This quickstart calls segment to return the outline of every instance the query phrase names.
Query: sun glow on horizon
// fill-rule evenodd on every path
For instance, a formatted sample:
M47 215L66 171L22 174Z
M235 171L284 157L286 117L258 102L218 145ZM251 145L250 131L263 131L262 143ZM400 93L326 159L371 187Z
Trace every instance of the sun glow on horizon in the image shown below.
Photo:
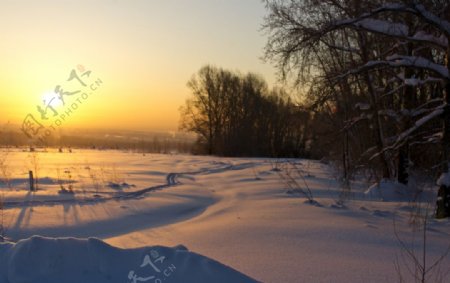
M0 125L8 120L20 125L27 114L41 115L36 109L40 106L44 110L46 104L49 116L53 115L52 108L59 112L67 108L53 91L57 85L66 83L71 70L81 64L92 70L92 75L101 78L104 84L100 90L82 104L77 111L64 125L82 127L114 127L140 129L177 130L179 123L179 109L191 92L186 86L187 81L206 63L229 69L262 74L269 82L273 83L273 68L259 61L265 40L259 32L265 11L264 6L259 0L244 1L239 0L219 1L202 0L180 1L139 0L133 1L65 1L47 0L42 2L18 0L4 3L0 16L0 27L3 37L0 53L3 68L0 72L0 106L6 109L0 117ZM68 85L65 90L72 91Z

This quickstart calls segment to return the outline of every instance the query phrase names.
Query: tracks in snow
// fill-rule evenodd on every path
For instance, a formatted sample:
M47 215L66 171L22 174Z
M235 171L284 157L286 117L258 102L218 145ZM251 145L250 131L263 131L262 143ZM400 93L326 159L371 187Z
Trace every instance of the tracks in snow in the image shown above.
M13 201L5 201L3 205L5 209L28 207L48 206L70 204L94 204L114 200L136 199L147 193L172 187L181 184L178 180L178 177L184 175L196 175L204 173L216 173L231 170L233 165L228 164L225 166L207 168L192 172L170 173L166 175L166 183L161 185L154 186L140 190L129 192L120 192L108 197L104 197L100 196L96 197L62 199L48 200L35 200Z

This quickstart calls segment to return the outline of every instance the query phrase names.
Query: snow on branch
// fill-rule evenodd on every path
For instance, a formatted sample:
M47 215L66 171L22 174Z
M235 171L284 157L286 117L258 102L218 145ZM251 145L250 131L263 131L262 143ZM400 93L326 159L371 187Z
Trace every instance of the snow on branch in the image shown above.
M427 70L431 71L435 73L444 79L450 79L450 75L448 69L444 66L433 62L425 58L416 56L407 56L399 55L395 54L386 58L386 60L380 60L370 61L363 65L348 71L348 72L337 77L339 79L346 77L350 75L354 75L359 74L365 71L385 67L399 68L400 67L410 67L414 68Z
M429 114L416 121L413 127L412 127L406 131L399 135L398 140L399 140L403 139L416 130L422 126L426 123L443 114L444 110L444 105L441 105L437 107Z
M383 6L372 11L368 13L363 14L360 18L366 18L385 12L402 12L414 14L443 32L449 39L450 35L450 22L447 21L441 18L429 11L421 4L410 4L412 5L397 3L391 3Z
M447 48L449 43L448 42L447 38L443 35L439 37L437 37L424 31L418 31L411 37L405 39L409 39L418 42L423 42L434 43L434 45L444 48Z
M441 18L430 12L421 4L414 4L414 9L421 18L422 18L437 28L443 31L447 36L448 37L450 37L450 22L447 21Z
M424 85L428 83L438 83L442 82L442 79L433 77L429 77L423 80L416 78L412 78L404 79L404 84L410 86L419 86Z
M434 98L436 99L431 99L426 102L415 109L411 111L411 116L414 117L418 116L424 114L422 113L430 112L430 109L434 109L432 108L427 108L430 106L436 105L444 103L443 99L441 98Z
M365 30L366 31L415 42L427 43L442 49L447 49L449 45L448 39L450 36L450 23L443 19L426 10L423 5L413 4L415 5L393 4L387 4L368 13L365 13L356 18L336 21L331 23L324 31L327 32L344 27L348 27ZM372 17L384 12L404 12L414 14L443 32L444 36L437 37L424 31L417 32L412 36L409 35L409 27L405 24L387 21L388 20L373 19Z
M366 19L358 20L352 24L353 26L367 30L373 32L391 36L396 37L407 37L409 32L409 28L405 25L400 23L395 23L387 21L375 19L367 18Z
M416 131L428 122L438 117L443 114L444 110L444 105L441 105L437 107L429 114L416 121L414 125L399 135L398 136L396 140L392 145L385 148L380 152L377 153L373 155L370 159L371 160L375 158L384 152L389 150L393 150L402 144L412 133Z
M386 58L386 59L394 64L398 64L400 68L401 67L415 67L421 69L426 69L434 72L438 74L442 77L448 79L450 78L448 69L444 66L433 62L423 57L415 56L411 56L399 55L395 54Z

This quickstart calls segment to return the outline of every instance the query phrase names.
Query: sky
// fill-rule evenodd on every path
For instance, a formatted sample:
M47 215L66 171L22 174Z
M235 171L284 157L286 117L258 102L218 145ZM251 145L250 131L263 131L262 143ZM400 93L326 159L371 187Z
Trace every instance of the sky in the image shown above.
M0 33L2 37L0 48L1 65L0 70L0 126L5 123L22 124L29 114L37 121L44 125L56 122L54 109L59 115L74 103L79 105L58 123L58 127L105 128L169 131L177 130L179 123L179 109L191 93L185 84L203 65L210 64L228 69L261 74L272 86L275 82L275 68L261 59L266 39L261 27L266 10L261 0L88 0L83 1L55 0L26 1L14 0L0 0ZM51 100L58 85L62 91L79 93L63 95L65 105L59 100ZM85 86L75 79L68 80L73 69ZM37 110L39 105L45 111L46 121ZM101 84L93 83L100 78Z

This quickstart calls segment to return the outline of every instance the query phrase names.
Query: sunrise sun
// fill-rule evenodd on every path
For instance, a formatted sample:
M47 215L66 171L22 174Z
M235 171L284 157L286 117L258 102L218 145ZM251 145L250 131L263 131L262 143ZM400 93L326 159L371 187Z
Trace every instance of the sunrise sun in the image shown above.
M43 93L42 98L42 104L48 107L59 108L57 107L63 106L63 103L59 96L53 91L47 91Z

